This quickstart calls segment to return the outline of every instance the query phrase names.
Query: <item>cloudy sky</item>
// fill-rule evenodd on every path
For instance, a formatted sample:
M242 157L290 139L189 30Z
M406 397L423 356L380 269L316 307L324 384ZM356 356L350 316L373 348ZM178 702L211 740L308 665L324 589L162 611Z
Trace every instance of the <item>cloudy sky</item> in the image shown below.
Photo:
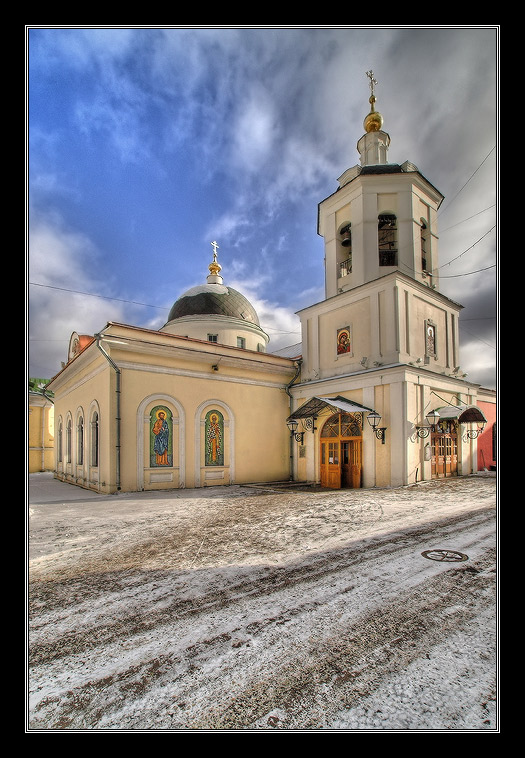
M106 27L29 27L27 31L27 227L28 375L51 379L66 358L71 332L94 334L112 320L155 329L164 325L172 303L187 289L205 281L215 239L225 282L243 292L254 303L273 350L300 341L298 310L324 298L323 243L317 232L317 204L337 189L337 177L360 161L356 147L369 106L368 69L375 71L377 104L390 137L389 162L411 161L445 197L439 216L441 292L464 306L461 316L461 364L470 381L495 388L497 360L498 29L494 27L397 28L361 27Z

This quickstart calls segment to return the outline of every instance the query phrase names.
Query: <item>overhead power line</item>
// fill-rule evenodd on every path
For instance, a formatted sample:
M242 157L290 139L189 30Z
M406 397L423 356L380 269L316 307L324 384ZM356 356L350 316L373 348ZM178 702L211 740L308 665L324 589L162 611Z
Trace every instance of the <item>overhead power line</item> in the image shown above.
M491 348L492 349L496 350L498 348L485 340L474 334L468 330L463 328L461 321L460 320L459 325L461 331L468 334L475 339Z
M149 304L125 299L106 296L65 288L33 282L29 282L30 285L67 292L73 294L79 294L81 295L109 300L148 307L166 310L171 309L168 307ZM279 334L298 334L299 330L289 331L284 331L278 330L272 327L267 327L267 331L272 331Z
M495 207L496 207L496 204L492 204L492 205L454 224L444 229L440 229L440 234L439 232L440 238L446 232L478 216Z
M30 285L67 292L74 294L78 294L86 296L99 298L132 304L147 307L169 310L169 307L149 304L135 301L101 295L65 288L33 282L29 282Z
M441 279L450 278L457 278L474 274L489 270L496 267L496 264L493 264L493 265L477 270L461 274L445 276L440 276Z
M464 255L482 240L496 228L496 225L495 225L483 235L467 249L450 261L446 263L441 265L437 270L439 270L449 265Z
M471 180L483 165L495 149L495 145L489 152L485 158L480 164L470 177L465 183L458 191L449 202L443 210L438 213L438 216L441 216L445 211L449 209L451 205L458 196Z

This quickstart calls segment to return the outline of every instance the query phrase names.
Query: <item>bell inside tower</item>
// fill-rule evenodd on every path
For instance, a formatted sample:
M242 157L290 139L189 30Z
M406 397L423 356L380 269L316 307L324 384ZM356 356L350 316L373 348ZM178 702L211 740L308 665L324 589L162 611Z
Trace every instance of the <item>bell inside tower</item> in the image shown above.
M337 257L338 273L338 279L352 273L352 239L351 224L347 223L341 228L339 234L339 248Z

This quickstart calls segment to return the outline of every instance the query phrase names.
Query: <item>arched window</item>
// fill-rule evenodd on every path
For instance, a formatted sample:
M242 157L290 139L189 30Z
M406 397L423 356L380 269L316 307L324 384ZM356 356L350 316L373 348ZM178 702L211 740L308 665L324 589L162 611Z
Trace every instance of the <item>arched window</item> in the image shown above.
M61 463L63 459L63 426L62 419L59 419L57 431L57 461Z
M331 437L354 437L362 435L362 413L337 413L328 418L324 424L320 435L322 438Z
M426 222L424 219L421 219L420 235L421 249L421 262L422 272L427 272L428 270L427 266L429 266L430 262L428 259L428 230Z
M339 234L341 248L338 254L338 277L340 278L348 275L352 273L352 242L351 223L347 223L341 228Z
M393 214L385 213L378 216L378 240L379 262L379 266L397 266L397 254L398 250L397 229L397 217Z
M84 460L84 425L83 416L79 415L77 422L77 465L82 465Z
M91 418L90 431L90 465L94 467L98 467L99 461L99 418L98 413L94 411Z
M66 462L71 464L72 456L72 422L71 418L68 418L66 430Z

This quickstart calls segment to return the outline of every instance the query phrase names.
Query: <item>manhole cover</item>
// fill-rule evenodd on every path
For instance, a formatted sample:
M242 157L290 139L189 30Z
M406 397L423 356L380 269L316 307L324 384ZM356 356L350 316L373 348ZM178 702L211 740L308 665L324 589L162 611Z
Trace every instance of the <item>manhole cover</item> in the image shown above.
M468 555L452 550L435 549L421 552L422 556L431 560L449 562L460 562L468 560Z

